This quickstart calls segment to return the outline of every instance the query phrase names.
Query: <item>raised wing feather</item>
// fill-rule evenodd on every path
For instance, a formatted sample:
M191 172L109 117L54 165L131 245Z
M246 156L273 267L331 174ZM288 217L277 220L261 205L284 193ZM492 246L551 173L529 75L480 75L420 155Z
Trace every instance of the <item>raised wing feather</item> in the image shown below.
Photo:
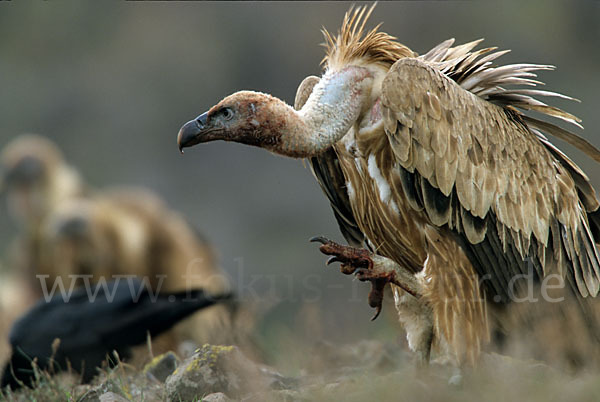
M506 298L511 278L533 266L539 278L553 271L565 273L582 296L597 295L600 284L599 257L588 222L588 208L599 205L594 195L584 184L576 184L575 180L588 182L584 174L574 178L566 160L557 156L528 126L516 109L493 104L466 90L429 62L408 57L393 64L382 85L382 101L384 108L384 126L397 162L407 184L404 188L407 197L425 209L432 222L438 226L447 225L457 233L457 240L463 243L480 275L491 277L492 292ZM581 201L577 189L586 187L586 196L595 198ZM494 79L502 79L502 72L497 72ZM446 71L455 71L446 62Z

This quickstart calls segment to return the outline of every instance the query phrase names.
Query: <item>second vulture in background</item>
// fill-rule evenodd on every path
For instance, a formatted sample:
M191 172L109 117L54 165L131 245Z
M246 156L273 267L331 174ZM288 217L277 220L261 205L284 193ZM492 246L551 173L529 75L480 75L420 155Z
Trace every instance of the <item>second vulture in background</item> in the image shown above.
M170 209L159 197L146 189L125 187L99 191L88 187L75 168L69 165L56 145L45 137L30 134L18 136L4 147L0 161L2 172L2 190L7 200L10 214L17 224L19 233L13 248L13 258L8 265L15 275L30 286L24 290L38 297L61 289L60 282L65 290L84 285L86 280L92 284L113 279L115 275L132 275L148 282L152 289L168 292L179 292L200 287L209 293L222 293L229 288L228 280L218 265L211 245L190 226L180 214ZM234 342L236 334L232 327L232 304L211 306L196 313L176 326L174 330L158 340L157 350L176 349L182 340L192 340L196 344L210 343L221 344Z

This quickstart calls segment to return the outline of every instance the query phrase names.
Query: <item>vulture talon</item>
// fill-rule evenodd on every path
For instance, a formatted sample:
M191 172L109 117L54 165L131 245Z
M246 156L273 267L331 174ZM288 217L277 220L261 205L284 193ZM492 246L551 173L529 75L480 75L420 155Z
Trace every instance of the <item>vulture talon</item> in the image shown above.
M354 274L357 270L357 268L351 265L345 264L341 264L340 271L341 272L346 275L350 275Z
M357 279L362 282L370 280L369 279L368 274L365 269L358 269L354 271L354 274Z
M367 280L371 280L372 287L368 297L369 303L371 307L376 309L376 313L371 319L372 322L380 315L382 308L384 295L384 291L386 284L390 281L386 278L377 278L375 279L364 279Z
M375 315L371 319L373 322L380 314L382 309L383 299L383 291L385 286L391 279L389 275L376 272L373 268L374 263L370 252L365 249L361 249L349 246L344 246L327 239L322 236L317 236L310 239L311 242L317 242L321 243L319 250L324 254L331 256L327 261L325 265L329 265L335 262L340 262L341 266L340 270L343 274L348 275L354 274L357 279L363 282L370 281L372 285L368 300L370 306L376 309Z
M382 305L380 303L380 305L376 307L375 306L376 310L375 314L371 317L370 321L375 321L378 317L380 314L382 309Z
M315 236L311 238L310 237L309 242L316 242L320 243L325 244L331 241L322 236Z
M326 265L329 265L335 262L339 262L344 263L336 256L332 256L327 260Z
M317 236L310 239L311 242L320 242L319 250L326 255L332 256L327 262L327 266L334 262L339 262L343 265L349 266L354 269L350 270L345 268L341 271L347 274L351 274L360 268L371 268L373 264L369 251L349 246L344 246L330 240L322 236Z

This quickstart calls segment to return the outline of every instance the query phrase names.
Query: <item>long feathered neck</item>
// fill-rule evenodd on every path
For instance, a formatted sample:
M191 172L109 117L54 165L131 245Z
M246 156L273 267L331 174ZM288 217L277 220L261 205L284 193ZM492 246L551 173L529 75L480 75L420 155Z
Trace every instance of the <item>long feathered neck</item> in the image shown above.
M266 116L262 120L270 122L263 128L269 133L268 137L278 139L271 144L255 144L265 147L274 152L288 157L303 158L313 156L322 152L342 138L359 118L365 107L370 96L373 76L367 68L353 66L349 66L340 71L327 72L315 88L304 106L300 111L296 111L281 101L272 97L271 105L268 109L273 118ZM285 109L280 103L285 104Z

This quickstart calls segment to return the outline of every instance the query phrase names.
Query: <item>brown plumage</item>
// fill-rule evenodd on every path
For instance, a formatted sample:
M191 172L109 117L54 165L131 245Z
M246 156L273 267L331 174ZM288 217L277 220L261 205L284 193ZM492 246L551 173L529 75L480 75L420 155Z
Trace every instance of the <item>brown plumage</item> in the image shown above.
M2 153L3 185L11 213L18 225L19 232L15 247L16 258L8 264L16 275L26 279L33 295L40 297L51 291L57 280L61 280L67 292L74 277L74 286L84 286L82 276L89 275L89 283L93 285L103 280L110 281L114 275L132 275L148 279L148 283L154 290L179 291L200 287L208 292L221 293L229 287L228 280L220 269L211 245L192 228L181 215L169 208L163 201L150 191L136 188L119 188L100 191L89 189L74 168L68 165L57 147L49 140L40 136L18 136L6 146ZM200 311L176 326L169 336L168 348L173 348L183 340L191 340L198 344L207 342L224 343L233 342L231 306L216 305Z
M354 266L360 279L374 281L391 280L401 322L405 324L411 347L427 360L431 343L455 362L475 361L482 345L489 339L489 310L509 303L525 290L512 279L531 271L537 285L554 273L567 282L563 295L577 300L592 332L596 332L585 297L597 295L600 285L600 259L595 243L600 237L597 196L584 172L545 138L544 133L564 139L598 160L600 153L586 141L557 126L523 114L520 109L538 112L580 126L577 117L537 100L536 96L566 97L557 93L523 88L537 85L533 71L553 68L545 65L521 64L498 66L491 63L506 52L491 48L473 51L481 40L453 47L453 40L444 41L421 57L376 28L364 33L365 22L373 9L359 8L346 14L340 33L336 37L326 32L325 72L322 78L309 77L301 84L296 97L296 111L279 100L263 94L245 91L229 96L201 116L183 126L178 135L179 148L217 139L253 144L286 156L311 158L311 167L333 208L342 232L350 245L359 246L364 242L373 252L370 266ZM416 287L398 280L400 270L415 277L418 298L403 292ZM348 255L337 255L335 259L352 268Z
M61 204L68 200L85 196L89 192L77 171L66 163L61 152L53 142L39 135L28 134L18 136L12 140L3 148L0 159L0 186L6 199L9 214L17 226L18 235L12 245L10 267L30 283L36 294L40 294L34 274L41 272L40 243L40 229L45 219Z
M74 200L63 204L50 216L42 227L40 251L44 267L43 274L48 276L45 281L49 290L56 279L60 278L68 290L72 280L68 275L89 275L91 284L120 275L134 275L144 280L153 289L168 291L181 291L198 287L215 294L228 290L229 284L227 277L220 271L211 245L202 239L190 228L181 215L171 210L154 194L144 189L123 188L104 191L93 198ZM219 344L233 341L231 306L217 305L198 312L175 327L177 336L169 347L174 348L181 340L192 340L198 344L209 342ZM84 285L83 276L75 279L75 287Z
M23 277L14 274L4 273L0 275L0 364L8 360L11 353L11 347L9 343L9 332L12 325L18 318L28 310L35 298L35 296L29 290L29 284L25 282Z

